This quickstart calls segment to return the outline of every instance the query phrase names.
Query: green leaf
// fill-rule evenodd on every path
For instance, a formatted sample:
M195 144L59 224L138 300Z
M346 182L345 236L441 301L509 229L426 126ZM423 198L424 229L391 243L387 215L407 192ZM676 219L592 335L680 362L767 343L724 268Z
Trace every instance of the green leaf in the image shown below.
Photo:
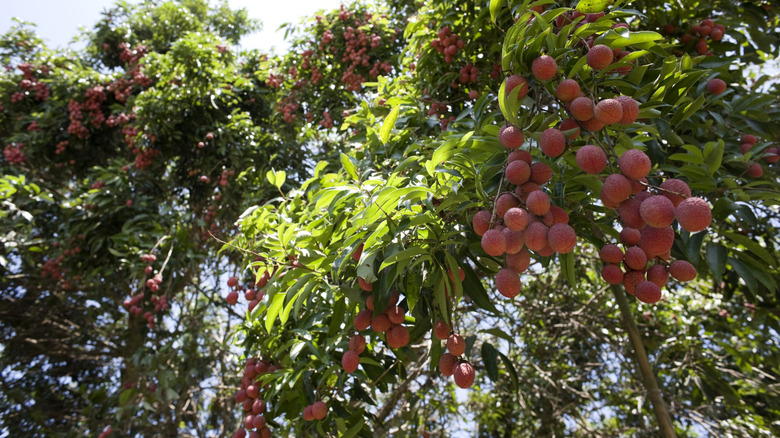
M732 257L728 257L728 263L732 265L732 266L739 276L746 284L748 288L751 292L755 294L758 288L758 283L750 268L741 261L736 259Z
M597 13L603 11L607 6L613 2L613 0L580 0L576 7L576 10L585 13Z
M399 112L400 108L401 107L397 106L391 110L391 111L384 121L380 131L380 138L383 144L386 144L390 136L391 131L395 125Z
M481 350L482 356L488 376L491 380L496 381L498 380L498 367L497 369L498 351L489 343L486 342L482 344Z
M270 334L273 327L275 321L284 303L285 298L286 294L282 293L278 293L273 296L272 301L268 308L266 315L265 325L266 331Z
M776 262L767 249L763 247L758 243L743 235L730 232L723 232L723 235L727 237L731 240L745 247L751 252L762 259L769 266L774 266Z
M465 272L465 280L462 282L464 293L470 297L478 307L493 313L497 314L498 312L484 287L482 281L478 278L469 264L465 263L462 266Z
M573 251L565 254L559 255L559 259L561 264L561 267L563 274L570 285L574 286L576 282L575 272L574 265L575 264Z
M495 22L498 12L500 9L504 4L506 0L491 0L490 3L489 8L492 22Z
M362 429L365 420L362 416L359 421L348 430L342 435L342 438L352 438L356 436L360 431Z
M273 185L278 188L282 186L286 180L286 171L277 171L269 170L266 175L267 180Z
M347 154L341 153L340 158L341 163L344 169L351 178L355 181L360 181L357 173L356 167L352 160Z
M381 271L387 267L391 265L402 261L407 260L419 255L425 254L428 252L420 247L415 246L396 253L389 257L384 260L380 266L379 270Z
M722 276L725 271L725 266L727 258L727 250L723 245L715 243L707 243L706 256L707 262L715 280L719 284L722 280Z

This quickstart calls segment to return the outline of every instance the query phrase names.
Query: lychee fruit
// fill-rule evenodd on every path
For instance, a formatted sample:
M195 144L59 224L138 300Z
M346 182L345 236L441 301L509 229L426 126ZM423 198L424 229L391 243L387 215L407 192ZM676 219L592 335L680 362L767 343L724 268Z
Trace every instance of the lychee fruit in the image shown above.
M496 229L489 230L482 236L481 245L486 254L493 256L499 256L505 253L506 249L506 241L505 237L501 231Z
M607 157L604 151L600 147L592 145L585 145L576 152L576 161L581 170L589 174L599 174L604 170L607 164Z
M391 348L396 349L401 348L409 344L410 337L409 333L406 327L402 325L398 325L391 328L387 331L386 339L388 344Z
M588 65L595 70L602 70L611 64L614 58L613 50L607 46L602 44L592 46L586 55L587 63Z
M518 295L521 289L521 281L518 272L510 268L503 268L496 275L495 281L496 287L500 294L511 299Z
M438 366L439 370L443 375L447 377L452 376L454 369L455 365L458 361L457 357L447 352L442 354L439 360Z
M619 123L623 125L627 125L631 124L635 122L638 116L639 112L639 106L638 102L631 97L623 95L621 95L615 98L622 105L623 115Z
M516 207L519 205L517 200L512 194L506 193L499 196L496 201L495 206L496 215L500 218L504 219L503 218L506 212L511 208ZM532 180L533 178L533 165L532 167Z
M524 135L521 129L515 126L511 125L505 125L500 128L499 135L499 141L505 148L510 149L516 149L522 146L524 142Z
M712 220L712 214L709 206L706 200L698 197L689 197L677 205L676 213L678 222L683 229L690 232L696 232L701 231L708 227Z
M656 228L649 226L645 226L641 231L639 245L645 252L649 258L664 254L673 246L675 234L672 227Z
M727 85L724 81L719 78L710 79L706 85L706 88L709 93L713 95L718 95L722 93L727 89Z
M624 274L622 270L618 265L614 264L607 264L602 268L601 273L602 278L609 284L617 285L623 283Z
M579 84L575 80L571 79L568 79L561 81L556 90L556 94L558 98L562 101L566 103L570 102L580 96L581 90Z
M575 230L567 224L561 223L552 225L548 231L548 245L556 252L562 254L568 253L572 251L576 245L577 239Z
M656 284L650 281L645 280L638 283L635 288L635 295L637 299L645 303L651 304L655 303L659 301L662 295L660 287Z
M519 75L513 75L506 78L505 92L506 96L509 96L514 88L521 87L517 97L520 101L527 95L529 87L528 81L523 76Z
M366 346L366 341L363 336L359 334L355 334L350 338L349 343L349 349L354 351L360 354L365 350Z
M665 266L661 264L656 264L649 268L646 275L648 280L654 283L660 287L664 287L667 283L669 278L669 274Z
M346 372L351 373L357 370L360 360L358 353L352 350L348 350L350 351L345 352L342 358L342 367Z
M668 198L673 204L676 207L685 199L691 196L691 190L687 183L678 179L670 178L661 183L660 188L663 189L660 194Z
M531 176L530 181L538 185L543 185L550 181L552 177L553 172L551 168L546 164L542 162L536 162L531 165ZM529 193L535 190L524 190ZM537 190L541 190L538 187Z
M553 158L560 156L563 152L565 150L566 140L562 132L554 128L547 128L541 135L539 142L541 151L546 155Z
M511 184L520 185L528 181L531 175L531 168L528 163L522 160L517 160L508 164L506 168L505 173L507 179Z
M473 385L475 378L475 373L473 368L471 364L467 362L463 362L456 364L453 368L453 378L457 386L463 389L469 388Z
M534 215L541 216L548 212L551 204L549 196L545 191L539 190L530 193L526 201L526 206L528 210Z
M437 339L441 340L445 340L449 337L451 330L449 326L443 321L439 319L434 325L434 334Z
M613 244L606 244L600 249L599 253L600 259L606 263L613 264L618 264L622 262L624 258L624 254L622 249L618 246Z
M640 215L647 225L657 228L662 228L667 227L672 224L675 218L675 208L672 202L667 197L660 195L653 195L642 201L640 208Z
M559 130L563 133L568 140L573 140L577 138L580 134L581 130L579 125L576 120L569 118L563 120L559 126ZM571 131L568 135L565 133Z
M371 323L373 317L373 313L370 309L365 309L357 313L354 319L354 326L356 330L361 331L367 329Z
M490 227L490 223L492 216L492 212L485 210L481 210L473 216L472 222L473 228L477 235L483 236Z
M634 180L639 180L645 177L649 174L652 164L649 157L642 151L638 149L630 149L623 153L618 160L618 166L621 172L627 177Z
M696 269L692 264L686 261L682 260L676 260L670 265L669 270L669 274L677 280L683 282L687 282L695 279L697 274Z
M592 119L594 116L594 104L592 100L586 97L577 97L571 102L570 107L570 111L573 117L577 120L582 121L586 121Z
M643 250L639 247L635 246L627 249L625 254L624 261L628 267L634 270L640 270L644 269L647 263L647 256Z
M504 223L507 227L509 229L513 231L521 231L525 229L530 222L531 218L527 211L521 208L516 207L508 210L504 216Z
M620 174L611 174L605 180L602 189L603 195L612 202L618 204L627 199L631 194L631 185L628 179L624 176Z
M623 108L620 102L615 99L604 99L597 104L594 109L594 116L600 121L606 125L620 122L623 116Z
M526 229L524 232L525 242L526 247L534 251L538 251L547 246L547 240L548 228L543 222L532 222Z
M319 420L324 419L327 413L327 405L321 401L317 401L312 405L311 409L314 419Z
M455 333L449 336L447 340L447 348L450 353L454 356L461 356L465 353L466 349L465 339L459 334Z

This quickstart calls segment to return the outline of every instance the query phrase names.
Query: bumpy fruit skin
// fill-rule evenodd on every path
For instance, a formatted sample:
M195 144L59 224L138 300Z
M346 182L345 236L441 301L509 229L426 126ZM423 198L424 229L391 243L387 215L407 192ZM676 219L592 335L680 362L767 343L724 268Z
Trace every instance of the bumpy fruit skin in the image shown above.
M518 202L514 196L508 193L500 195L496 201L495 208L496 214L499 218L503 218L506 212L511 208L518 206ZM533 166L532 168L532 179L533 177Z
M515 126L511 125L503 125L499 132L499 140L504 147L508 149L516 149L522 146L524 142L524 135L521 129Z
M229 305L234 305L236 304L239 297L239 295L237 291L232 291L227 295L226 300Z
M570 102L580 96L581 90L579 84L575 80L571 79L568 79L561 81L556 90L556 95L561 101L566 103Z
M518 253L514 254L507 254L505 259L505 263L507 267L513 269L519 273L525 272L530 265L531 259L530 254L527 249L521 249Z
M645 268L647 261L647 256L643 250L639 247L634 246L627 249L625 254L624 261L628 267L634 270L641 270Z
M607 157L604 151L600 147L592 145L585 145L578 150L576 154L576 161L581 170L589 174L599 174L604 170L607 164Z
M651 169L652 164L650 159L643 151L636 149L632 149L623 153L618 160L618 166L621 172L627 177L634 180L639 180L647 176Z
M660 287L664 287L667 283L669 278L669 274L665 266L660 264L658 264L650 267L647 271L647 280L654 283Z
M610 65L614 58L614 53L608 46L601 44L592 47L587 53L586 57L588 65L595 70L602 70Z
M532 63L532 71L535 77L540 80L545 81L550 79L554 77L557 72L557 64L554 58L548 55L542 55L534 60Z
M687 183L681 180L671 178L673 179L668 179L661 183L660 188L664 190L659 193L668 198L673 204L676 207L685 199L691 196L691 190Z
M607 177L604 182L603 188L602 188L604 196L611 201L618 204L626 200L631 194L631 185L628 179L624 176L620 174L612 174Z
M372 319L371 324L371 328L375 331L379 333L385 332L393 326L386 314L381 314Z
M368 282L364 279L362 277L358 277L358 281L359 287L365 291L372 291L373 286L372 285L372 284Z
M595 108L592 100L586 97L577 97L571 102L570 107L570 111L572 115L575 119L583 122L592 119L594 116L594 112Z
M660 195L653 195L644 200L640 206L640 213L643 220L649 225L656 228L662 228L667 227L672 224L675 218L675 208L672 202L667 197Z
M507 165L515 161L520 160L524 161L530 166L533 160L532 156L529 151L517 149L512 151L507 158Z
M452 376L454 369L455 363L456 365L458 361L457 357L445 351L440 358L438 365L439 370L444 376L448 377Z
M706 84L706 88L709 93L713 95L718 95L724 92L727 88L727 84L722 80L718 78L713 78Z
M528 210L534 215L541 216L545 214L550 210L551 202L549 196L545 191L539 190L530 193L526 201L526 206Z
M569 222L569 214L562 208L551 204L550 212L553 218L553 224L563 223L568 224Z
M475 378L475 373L473 368L470 363L466 362L462 362L457 364L453 368L453 377L455 382L460 388L464 389L469 388L473 385Z
M554 128L549 128L542 132L539 142L540 148L545 155L554 158L559 156L564 152L566 144L566 140L562 132Z
M623 285L626 291L630 295L635 295L635 289L637 285L644 280L644 273L640 271L628 270L624 275L623 281Z
M490 211L486 210L482 210L477 212L472 220L473 228L476 234L482 237L489 228L492 215Z
M506 80L505 92L506 96L509 96L514 88L519 86L520 90L517 96L518 100L523 99L527 95L529 87L528 81L523 76L519 75L511 75Z
M756 144L757 142L757 137L751 134L743 134L740 139L740 143L746 143L751 145L751 146Z
M545 184L551 180L552 176L552 169L546 164L542 162L536 162L531 165L531 181L536 184L541 185ZM538 191L542 188L537 188Z
M623 108L620 102L615 99L604 99L597 104L594 109L594 115L598 120L607 125L619 123L623 116Z
M662 295L660 287L656 284L650 281L645 280L637 284L635 288L635 295L637 299L645 303L651 304L655 303L659 301Z
M236 287L238 284L238 279L235 277L233 276L229 278L228 277L227 284L230 287Z
M780 160L780 149L778 148L768 148L764 157L764 160L769 163L774 163ZM762 172L763 174L763 169Z
M623 283L624 273L618 265L614 264L607 264L602 268L601 273L602 278L609 284L617 285Z
M600 257L602 261L606 263L613 264L618 264L622 262L624 258L624 254L622 249L616 245L612 244L608 244L603 246L599 252Z
M522 286L518 272L510 268L503 268L497 274L495 280L496 287L500 294L511 299L518 295Z
M530 216L527 211L521 208L514 207L508 210L504 216L504 223L507 227L509 229L513 231L521 231L525 229L530 222Z
M311 412L315 420L322 420L328 413L328 405L321 401L316 401L311 407Z
M454 356L460 356L464 354L466 349L465 339L459 334L455 333L450 335L447 340L447 348L450 353Z
M359 354L360 354L364 351L366 347L366 343L365 339L362 335L356 334L351 337L349 343L349 349L354 351Z
M351 256L354 261L359 262L364 246L362 242L353 252Z
M548 227L543 222L532 222L526 229L524 233L525 239L525 244L528 249L535 251L541 251L547 244Z
M669 274L677 280L683 282L687 282L692 280L696 278L697 273L695 267L690 263L686 261L682 260L677 260L670 265L669 270Z
M712 214L709 206L706 200L698 197L690 197L679 203L676 210L677 219L681 227L685 230L691 232L696 232L701 231L708 227L712 220Z
M623 111L623 115L619 123L623 125L627 125L631 124L635 122L639 114L639 106L638 102L629 96L622 95L615 98L616 100L620 102Z
M521 160L517 160L508 164L505 171L506 176L508 181L513 184L517 185L521 185L528 181L531 175L531 169L529 165L525 161Z
M306 421L313 421L314 417L312 411L312 407L311 405L304 407L303 415L303 419Z
M342 358L342 367L346 372L351 373L357 370L360 360L359 355L354 351L350 350L345 352Z
M552 225L548 232L548 245L556 252L563 254L571 252L576 245L577 239L575 230L567 224L561 223Z
M387 333L387 340L388 344L391 348L396 349L401 348L408 345L410 339L409 336L410 336L407 328L401 325L396 326L391 328Z
M373 312L368 309L364 309L357 314L354 319L354 326L356 330L361 331L367 329L371 323L373 316Z
M519 252L523 248L524 242L524 235L522 231L514 231L508 228L504 228L502 231L505 237L507 244L506 254L513 254Z
M405 311L402 307L392 306L386 313L392 324L402 324L405 320Z
M486 254L493 256L499 256L504 254L506 250L506 241L505 237L501 231L497 229L488 230L482 237L481 245Z
M562 132L571 131L573 132L568 135L564 134L568 140L572 140L576 139L579 135L581 131L580 127L576 120L569 118L563 120L559 126L559 130Z
M760 164L756 163L752 163L747 169L747 173L750 177L755 178L759 178L763 176L763 169Z
M635 228L629 227L624 227L621 231L619 235L620 241L625 245L635 245L639 244L641 235L640 230Z
M662 255L669 251L673 245L675 233L671 227L657 228L646 226L641 230L639 245L645 252L649 258Z
M445 340L449 337L451 329L444 321L440 320L435 323L434 328L434 335L437 339L441 340Z
M640 229L646 225L644 220L641 215L640 210L642 202L651 195L647 192L641 192L641 193L633 196L619 205L618 210L623 225L631 228Z

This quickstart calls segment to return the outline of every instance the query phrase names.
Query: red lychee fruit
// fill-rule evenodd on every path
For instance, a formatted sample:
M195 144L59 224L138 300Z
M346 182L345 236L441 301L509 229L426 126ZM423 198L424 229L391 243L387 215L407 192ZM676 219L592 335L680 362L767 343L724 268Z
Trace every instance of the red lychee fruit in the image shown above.
M238 280L235 276L231 276L227 281L227 285L230 287L236 287L238 284Z
M540 80L544 81L548 80L552 78L556 75L557 71L557 64L554 58L548 55L542 55L534 60L532 63L532 71L535 77Z
M312 414L315 420L321 420L325 418L328 409L325 403L321 401L316 401L312 406Z
M643 250L639 247L635 246L627 249L625 254L624 261L628 267L634 270L640 270L644 269L647 263L647 256Z
M517 200L512 194L506 193L501 195L500 195L496 201L495 206L496 215L500 218L504 219L503 218L506 212L511 208L516 207L519 205ZM532 167L532 180L533 178L533 165Z
M624 226L639 229L643 228L646 224L641 215L641 205L644 200L651 196L648 192L639 192L642 194L638 194L621 203L618 208L619 214Z
M602 247L599 252L599 255L602 261L606 263L613 264L619 264L623 261L624 257L623 250L619 246L612 244L607 244Z
M669 270L669 274L677 280L683 282L687 282L695 279L697 274L696 269L692 264L686 261L682 260L676 260L670 265Z
M605 180L602 189L602 195L614 203L618 204L626 200L631 194L631 185L628 179L624 176L620 174L611 174Z
M706 200L698 197L689 197L677 205L676 213L678 222L683 229L690 232L696 232L701 231L708 227L712 220L712 214L709 206Z
M588 65L595 70L602 70L611 64L614 58L614 53L608 46L601 44L593 46L588 52L586 56L587 62Z
M454 356L460 356L464 354L466 349L465 339L459 334L455 333L449 336L447 340L447 348L450 353Z
M469 388L473 385L475 378L475 373L473 368L470 363L466 362L462 362L457 364L453 368L453 377L455 382L457 386L464 389Z
M342 367L346 372L351 373L357 370L360 360L360 358L357 352L350 350L346 351L342 357Z
M650 267L647 272L647 280L654 283L660 287L664 287L667 283L669 278L669 274L665 266L661 264L657 264Z
M622 105L623 115L619 122L620 124L627 125L631 124L635 122L638 116L639 112L639 105L637 101L630 97L625 95L621 95L615 98Z
M359 262L364 246L362 242L353 252L351 256L353 260Z
M359 287L365 291L372 291L373 285L361 277L357 277Z
M526 271L530 265L531 260L529 251L525 248L514 254L507 254L505 259L505 263L507 267L515 270L516 272L521 273Z
M525 242L526 247L534 251L538 251L547 246L547 236L549 229L543 222L531 222L524 232Z
M509 229L513 231L521 231L525 229L529 224L531 219L527 211L521 208L514 207L508 210L504 216L504 223L507 227Z
M581 90L579 84L575 80L571 79L568 79L561 81L556 90L556 94L558 98L563 102L567 103L572 101L580 96Z
M526 206L528 210L534 215L541 216L548 212L551 204L549 196L545 191L539 190L530 193L526 201Z
M506 249L506 241L505 237L501 231L497 229L488 230L482 237L481 245L486 254L494 256L499 256L505 253Z
M508 181L513 184L517 185L521 185L529 180L531 173L531 167L525 161L521 160L517 160L508 164L506 168L505 174Z
M391 348L396 349L401 348L409 344L410 336L407 328L402 325L398 325L388 330L386 338L388 344Z
M755 145L757 142L757 137L751 134L743 134L740 139L740 143L747 143L751 145Z
M532 162L532 155L527 150L516 149L511 152L507 158L507 165L515 161L520 160L524 161L530 166Z
M505 92L506 96L509 96L514 88L521 87L517 97L520 101L527 95L529 87L528 81L521 75L513 75L506 78Z
M236 304L239 297L239 295L237 291L232 291L227 295L226 300L229 305L233 305Z
M560 156L565 149L566 144L566 140L562 132L554 128L547 128L541 135L539 142L540 148L545 155L554 158Z
M573 140L577 138L580 134L581 130L579 125L576 120L569 118L563 120L559 126L559 130L564 133L565 137L569 140ZM571 131L568 135L565 133Z
M485 210L481 210L474 216L472 220L473 228L477 235L483 236L489 228L492 215L490 211Z
M607 157L604 151L600 147L592 145L585 145L576 152L576 161L581 170L589 174L599 174L604 170L607 164Z
M763 169L760 164L756 163L753 163L748 166L747 171L748 176L752 177L753 178L759 178L763 176Z
M375 331L379 333L385 332L391 328L392 324L387 315L383 313L379 315L372 319L371 324L371 328Z
M542 162L536 162L531 165L531 176L530 181L538 185L543 185L550 181L553 173L551 168L546 164ZM523 189L528 193L529 193L535 190L527 190ZM538 191L542 188L537 188Z
M354 319L354 326L356 330L361 331L367 329L371 323L373 317L373 313L370 309L365 309L357 313Z
M505 125L500 128L499 135L499 141L505 148L510 149L516 149L521 147L524 142L524 135L521 129L515 126L511 125Z
M642 201L640 208L640 215L647 225L657 228L662 228L667 227L672 224L675 218L675 208L672 202L667 197L660 195L653 195Z
M652 258L666 253L673 246L675 234L672 227L656 228L649 226L645 226L641 231L639 245L645 252L649 258Z
M354 351L360 354L365 350L366 346L366 341L364 337L360 334L356 334L351 337L349 343L349 349Z
M641 234L639 230L634 228L628 227L624 227L621 231L619 235L620 240L623 244L628 246L635 245L639 244Z
M706 85L706 88L709 93L713 95L718 95L722 93L727 89L727 85L724 81L719 78L710 79Z
M623 285L627 293L631 295L635 294L636 285L645 280L644 273L639 271L628 270L624 275L623 281Z
M449 326L443 321L439 319L434 325L434 334L437 339L441 340L445 340L449 337L451 330Z
M597 104L594 109L594 116L600 121L605 124L614 124L620 122L623 116L623 108L620 102L615 99L604 99Z
M595 117L594 117L586 121L582 122L583 127L589 132L595 133L599 131L604 128L605 124Z
M614 264L607 264L602 268L601 273L602 278L609 284L617 285L623 283L624 273L618 265Z
M518 272L510 268L503 268L496 275L495 281L496 287L500 294L511 299L518 295L521 289L521 280Z
M508 228L504 228L502 231L505 237L507 243L507 247L505 252L508 254L513 254L519 252L523 248L524 242L524 235L522 231L514 231Z
M440 358L438 365L439 370L443 375L447 377L452 376L454 369L455 365L458 361L457 357L445 351Z
M571 252L576 245L577 239L575 230L567 224L559 223L551 226L548 232L548 244L556 253L565 254Z
M660 287L656 284L650 281L645 280L638 283L635 288L635 295L637 299L645 303L651 304L655 303L659 301L662 295Z
M673 179L668 179L661 183L660 188L663 189L660 194L668 198L673 204L676 207L685 199L691 196L691 190L687 183L681 180L671 178Z
M639 180L645 177L649 174L652 164L650 158L642 151L638 149L631 149L623 153L618 160L618 166L621 172L627 177L634 180Z
M592 100L586 97L577 97L571 102L570 106L570 110L571 114L575 119L583 122L589 120L593 118L595 109L594 104Z

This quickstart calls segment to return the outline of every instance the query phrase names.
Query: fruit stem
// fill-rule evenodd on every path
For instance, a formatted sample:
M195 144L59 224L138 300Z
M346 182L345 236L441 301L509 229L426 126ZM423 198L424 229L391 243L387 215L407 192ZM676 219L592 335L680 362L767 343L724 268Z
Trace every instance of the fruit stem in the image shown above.
M629 339L635 351L638 360L640 373L646 390L652 403L656 418L659 424L659 436L666 438L674 438L677 436L665 402L650 363L640 335L624 292L619 286L612 286L611 288L621 312L629 337Z

